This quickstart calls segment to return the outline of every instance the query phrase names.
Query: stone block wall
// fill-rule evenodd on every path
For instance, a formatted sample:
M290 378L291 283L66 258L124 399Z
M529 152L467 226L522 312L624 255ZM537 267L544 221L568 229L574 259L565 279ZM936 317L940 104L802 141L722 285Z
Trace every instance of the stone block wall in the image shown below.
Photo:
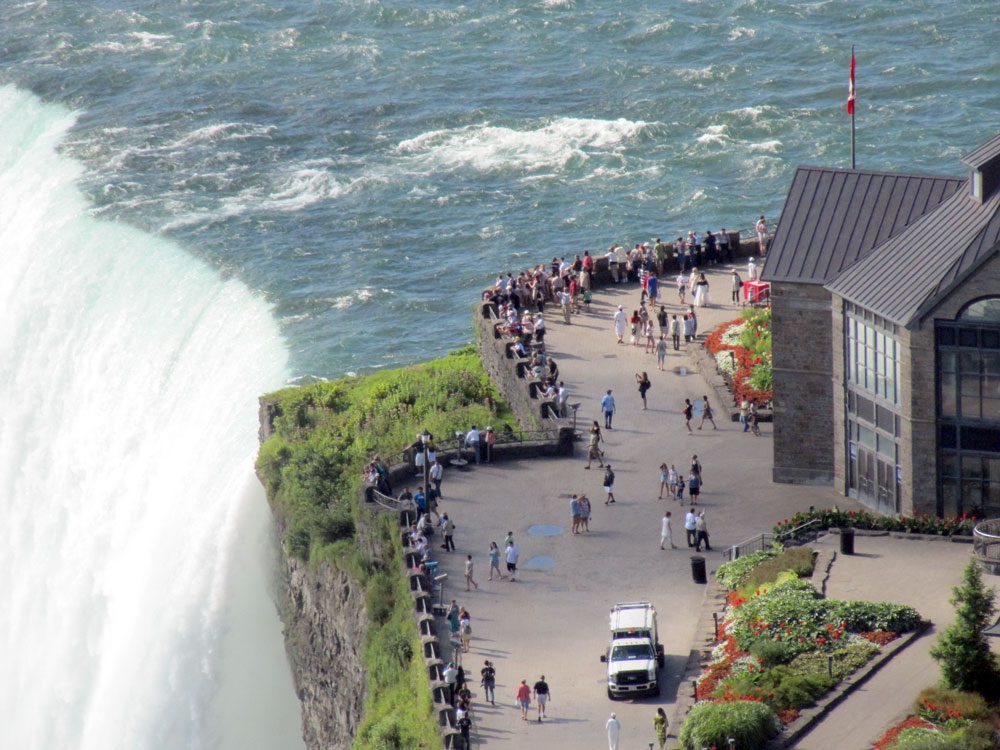
M820 285L776 282L772 284L773 315L772 320L774 390L774 459L773 478L775 482L830 485L834 476L834 452L833 371L831 321L832 311L830 294Z

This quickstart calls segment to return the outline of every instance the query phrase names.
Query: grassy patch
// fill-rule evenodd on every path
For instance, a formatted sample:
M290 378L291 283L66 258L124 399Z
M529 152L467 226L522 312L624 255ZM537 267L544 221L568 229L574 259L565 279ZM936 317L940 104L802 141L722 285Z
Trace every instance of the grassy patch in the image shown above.
M283 545L287 554L313 564L328 562L351 575L365 590L369 624L364 651L367 687L364 719L354 743L355 750L387 750L438 747L440 740L406 580L401 573L401 548L394 517L371 515L359 499L363 468L374 453L388 460L416 440L417 433L425 428L442 441L471 425L516 426L516 421L485 373L474 347L470 346L439 359L409 367L278 391L263 398L273 415L273 435L260 447L256 467L284 529Z

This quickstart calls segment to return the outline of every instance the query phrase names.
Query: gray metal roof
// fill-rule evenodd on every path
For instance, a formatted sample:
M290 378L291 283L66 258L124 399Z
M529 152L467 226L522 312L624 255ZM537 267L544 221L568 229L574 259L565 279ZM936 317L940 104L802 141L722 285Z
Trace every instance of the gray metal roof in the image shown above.
M1000 133L982 145L961 157L961 162L975 169L979 169L984 165L1000 156Z
M873 248L891 238L953 194L964 184L965 180L945 177L811 167L802 166L796 170L776 232L768 253L763 276L765 280L825 284L870 253Z
M964 189L954 194L935 209L874 250L864 259L844 272L825 288L899 325L913 326L984 262L1000 250L1000 191L984 203L979 203Z

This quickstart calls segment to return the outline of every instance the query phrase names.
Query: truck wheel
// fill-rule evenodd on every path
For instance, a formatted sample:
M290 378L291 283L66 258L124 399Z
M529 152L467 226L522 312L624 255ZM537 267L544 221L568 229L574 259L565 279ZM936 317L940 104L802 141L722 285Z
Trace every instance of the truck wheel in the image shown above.
M607 691L607 695L609 699L610 700L614 700L617 698L616 697L608 687Z
M657 664L660 669L664 668L665 664L665 655L661 652L657 654Z

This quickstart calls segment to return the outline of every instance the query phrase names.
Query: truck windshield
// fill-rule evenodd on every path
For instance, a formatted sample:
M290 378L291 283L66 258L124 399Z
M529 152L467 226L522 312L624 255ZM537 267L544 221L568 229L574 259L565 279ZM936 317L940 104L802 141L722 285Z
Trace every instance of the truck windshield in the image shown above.
M625 645L615 646L612 651L611 657L612 661L651 660L653 657L651 648L645 644L637 644L633 645Z

